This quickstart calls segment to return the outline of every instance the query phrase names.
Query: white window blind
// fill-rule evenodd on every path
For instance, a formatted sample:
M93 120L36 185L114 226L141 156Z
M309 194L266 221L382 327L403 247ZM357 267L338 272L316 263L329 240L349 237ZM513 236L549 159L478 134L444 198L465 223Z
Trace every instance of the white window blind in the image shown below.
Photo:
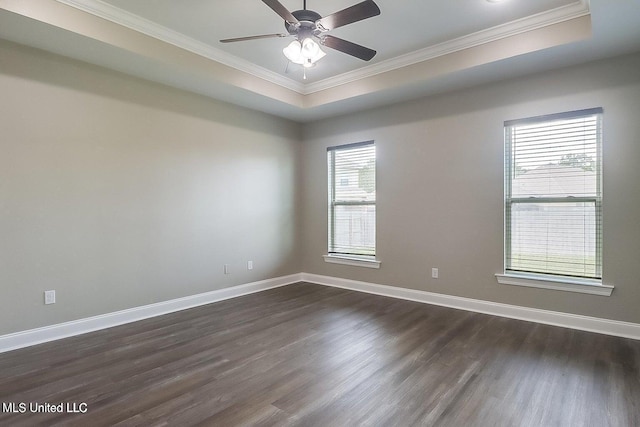
M374 141L365 142L328 148L328 192L329 196L328 211L329 226L328 251L330 255L375 256L376 200L376 153Z
M598 108L505 122L505 272L534 273L594 279L602 278L602 109Z

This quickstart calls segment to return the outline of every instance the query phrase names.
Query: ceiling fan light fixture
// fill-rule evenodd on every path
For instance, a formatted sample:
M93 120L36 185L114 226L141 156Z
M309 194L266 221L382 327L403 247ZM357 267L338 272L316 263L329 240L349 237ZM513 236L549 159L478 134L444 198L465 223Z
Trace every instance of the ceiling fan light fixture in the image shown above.
M314 64L325 56L326 56L326 54L315 41L313 41L315 48L316 49L314 54L313 57L309 58L310 61Z
M293 63L305 66L307 68L313 65L327 54L321 50L317 42L310 38L305 38L302 42L295 40L291 42L288 46L283 49L283 53L287 59Z
M294 63L303 64L303 59L301 53L302 46L298 40L293 40L288 46L283 49L283 53L288 60Z
M302 42L302 47L301 52L302 56L306 59L311 59L317 56L320 49L319 45L311 38L305 38Z

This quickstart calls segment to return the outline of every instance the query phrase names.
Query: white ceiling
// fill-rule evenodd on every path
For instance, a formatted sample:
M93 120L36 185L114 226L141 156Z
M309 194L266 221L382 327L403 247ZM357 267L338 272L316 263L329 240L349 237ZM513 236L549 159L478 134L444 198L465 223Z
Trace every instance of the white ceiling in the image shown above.
M640 0L505 0L497 4L483 0L404 0L376 0L382 15L333 30L331 34L377 50L379 54L369 63L326 48L327 56L308 72L308 79L303 81L300 66L291 65L285 74L287 63L281 51L291 40L279 38L223 44L218 39L272 33L285 32L282 19L260 0L227 1L217 0L191 0L187 2L167 0L40 0L36 2L0 0L0 37L198 93L299 121L305 121L496 80L640 50ZM308 0L307 7L324 16L357 3L349 0ZM302 9L302 0L280 0L290 10Z

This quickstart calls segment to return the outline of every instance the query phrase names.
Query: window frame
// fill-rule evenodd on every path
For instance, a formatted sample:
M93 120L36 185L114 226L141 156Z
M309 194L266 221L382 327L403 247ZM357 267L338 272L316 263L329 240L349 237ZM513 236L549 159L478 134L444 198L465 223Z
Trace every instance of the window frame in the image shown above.
M377 206L377 194L376 200L358 201L343 201L335 200L336 188L337 184L336 180L335 153L341 151L370 146L376 147L375 140L361 142L329 147L327 148L328 202L328 226L327 255L323 256L326 262L340 264L350 265L373 268L379 268L380 262L376 259L377 249L377 241L374 241L374 254L358 254L339 252L335 251L336 213L336 208L340 206ZM377 171L377 160L374 158L376 169ZM377 227L377 217L376 222L373 227Z
M602 146L603 108L592 108L508 121L504 122L505 165L504 174L504 255L503 263L505 273L496 275L499 283L511 285L524 286L588 293L599 295L610 295L613 287L602 283L602 259L603 241L602 210L603 190L602 183L603 155ZM555 121L585 117L595 115L597 120L596 145L596 192L594 196L575 197L570 195L564 196L536 197L512 197L512 191L513 180L516 169L512 155L513 145L512 130L514 126L546 122L551 123ZM571 274L555 274L538 270L527 271L510 268L509 262L512 252L512 209L514 205L529 203L561 204L592 203L596 213L595 234L595 273L593 278Z

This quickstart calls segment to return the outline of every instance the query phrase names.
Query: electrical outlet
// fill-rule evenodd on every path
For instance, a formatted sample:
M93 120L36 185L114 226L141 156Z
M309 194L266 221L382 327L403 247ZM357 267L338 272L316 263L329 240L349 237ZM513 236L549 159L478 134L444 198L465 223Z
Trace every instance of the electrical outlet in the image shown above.
M252 270L253 268L253 261L248 261L247 264L247 268L248 270Z
M439 278L439 269L437 268L432 268L432 278L437 279Z
M224 273L225 275L230 274L229 270L229 266L230 265L226 264L224 266Z
M55 290L49 290L44 292L44 304L48 305L50 304L54 304L56 301L56 295Z

